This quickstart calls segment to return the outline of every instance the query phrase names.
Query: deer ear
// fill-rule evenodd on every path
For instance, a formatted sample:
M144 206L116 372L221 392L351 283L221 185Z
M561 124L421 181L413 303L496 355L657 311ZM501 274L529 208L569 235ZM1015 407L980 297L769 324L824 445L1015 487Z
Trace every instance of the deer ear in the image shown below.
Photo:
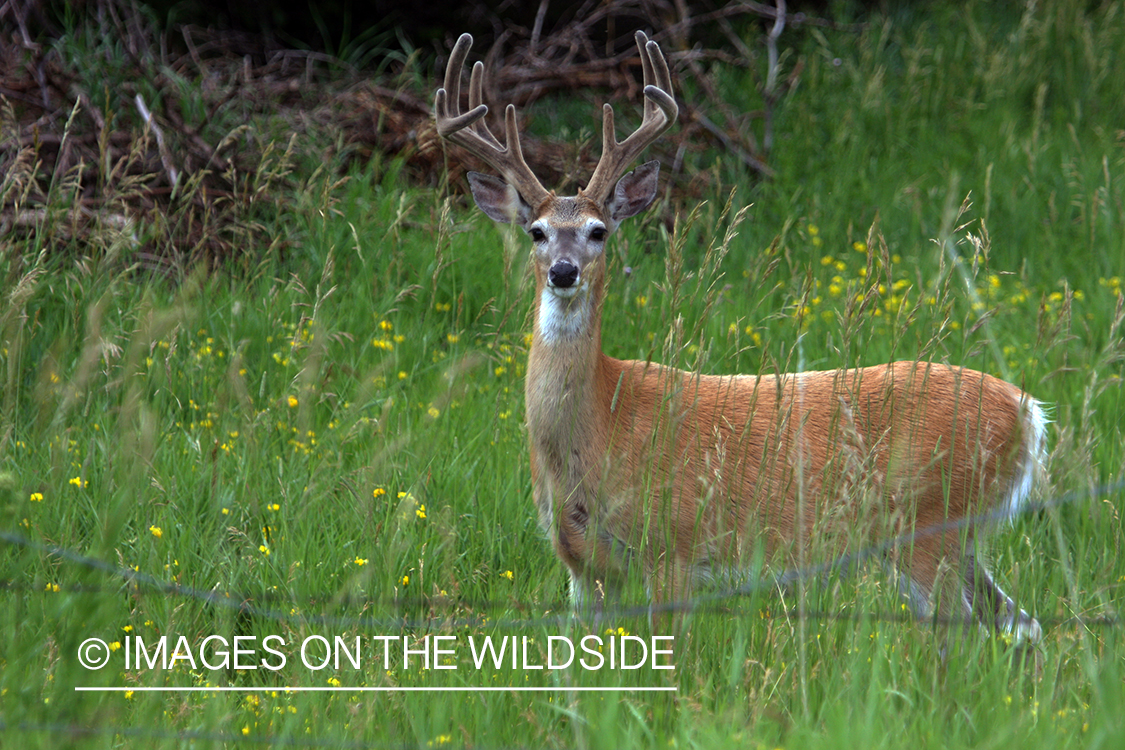
M490 218L501 223L515 223L521 225L526 225L532 210L519 194L517 190L509 185L504 180L485 174L471 171L467 173L474 199L478 207Z
M657 194L660 163L654 160L644 164L623 176L618 182L611 197L606 204L607 213L611 220L615 224L638 214L650 206Z

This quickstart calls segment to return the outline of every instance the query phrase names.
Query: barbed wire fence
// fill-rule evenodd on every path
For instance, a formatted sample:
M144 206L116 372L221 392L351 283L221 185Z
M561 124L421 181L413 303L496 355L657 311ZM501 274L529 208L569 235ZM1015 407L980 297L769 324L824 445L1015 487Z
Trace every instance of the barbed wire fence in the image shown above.
M573 620L568 604L547 605L537 604L537 608L564 610L558 614L516 619L430 617L426 618L329 615L291 611L292 607L330 601L347 604L333 592L307 597L300 602L291 597L277 597L290 606L290 611L254 603L258 600L270 601L270 597L202 589L164 580L151 574L86 555L69 548L33 540L17 533L2 531L0 541L121 579L132 587L190 599L257 618L298 625L314 625L363 629L396 628L407 631L487 626L512 629L565 625ZM866 563L927 537L1003 522L1014 517L1008 510L996 510L928 526L840 555L822 563L788 568L772 575L693 596L689 599L637 606L610 606L599 613L602 620L670 613L706 614L733 599L760 595L833 574L848 575ZM1031 515L1106 496L1125 489L1125 478L1087 489L1068 492L1051 499L1022 506L1015 515ZM875 612L836 614L826 611L809 611L801 615L811 619L860 619L891 622L917 621L916 616ZM1037 618L1051 626L1120 626L1123 621L1116 615L1093 618L1071 617ZM516 603L507 601L464 601L477 611L512 610ZM939 625L975 624L972 618L936 616L925 619ZM37 588L10 580L0 581L0 589L39 592ZM119 592L119 588L76 586L67 590L85 593ZM389 602L363 599L364 604L386 605L393 609L410 603L400 599Z
M144 589L173 597L187 598L256 618L305 626L312 625L367 629L397 628L406 631L478 627L508 629L562 626L574 621L566 604L559 607L568 613L520 619L372 617L296 613L255 603L252 597L186 586L56 545L36 541L16 533L2 531L0 542L118 578L136 590ZM774 575L678 601L655 605L617 607L604 610L600 616L605 619L634 617L668 612L702 614L730 611L722 608L729 600L782 590L796 583L835 574L847 574L897 548L907 546L924 537L1014 519L1008 512L995 511L925 527L815 565L789 568ZM9 722L0 717L0 732L37 733L82 738L109 736L134 739L224 743L246 746L376 748L395 750L416 745L342 741L338 738L299 737L202 730L176 730L108 724ZM906 623L920 621L913 613L812 610L790 607L770 615L794 619ZM1119 479L1084 490L1076 490L1020 508L1015 515L1031 515L1105 497L1125 489L1125 479ZM1116 613L1095 617L1039 617L1040 623L1050 628L1120 629L1125 622ZM935 616L923 619L936 626L976 624L971 618ZM17 581L5 580L0 585L5 590L47 594ZM473 602L475 609L513 609L513 602ZM87 593L120 592L120 588L77 586L71 590ZM299 603L288 597L289 604Z

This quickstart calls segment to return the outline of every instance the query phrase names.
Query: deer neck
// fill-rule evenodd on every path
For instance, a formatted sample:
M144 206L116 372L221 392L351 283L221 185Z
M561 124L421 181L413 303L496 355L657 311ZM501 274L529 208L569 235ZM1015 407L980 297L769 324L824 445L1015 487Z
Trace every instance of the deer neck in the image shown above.
M603 359L601 348L601 308L605 286L599 278L570 297L559 296L542 283L538 284L533 335L529 358L526 392L528 427L532 441L550 452L572 453L576 447L588 446L602 421L599 416Z

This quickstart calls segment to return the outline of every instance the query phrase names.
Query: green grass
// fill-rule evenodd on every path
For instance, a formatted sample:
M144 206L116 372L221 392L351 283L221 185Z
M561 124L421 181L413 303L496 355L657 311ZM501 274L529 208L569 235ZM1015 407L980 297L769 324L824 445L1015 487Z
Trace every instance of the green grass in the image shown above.
M535 523L522 412L530 291L524 241L499 230L462 201L404 185L393 164L354 173L342 184L298 160L288 182L262 176L259 186L288 191L288 211L262 216L288 250L264 241L228 272L194 273L173 288L136 270L130 245L106 234L80 241L61 231L4 237L2 257L0 471L0 576L6 583L0 625L0 724L24 746L291 744L442 747L1120 747L1125 739L1125 646L1120 625L1072 623L1118 612L1125 587L1121 491L1020 519L994 536L992 552L998 577L1047 626L1041 673L1019 667L1001 638L969 638L941 659L942 637L927 625L899 619L900 601L879 569L740 599L692 616L690 637L677 642L672 671L474 669L468 640L504 636L533 638L528 657L541 665L549 636L651 632L643 616L594 625L550 619L567 611L565 573ZM736 192L729 212L724 189L666 237L654 212L624 227L613 240L604 347L616 357L645 357L713 373L848 366L922 355L995 372L1054 405L1050 478L1040 498L1087 491L1122 473L1121 279L1125 274L1121 78L1125 23L1118 4L1082 11L1051 1L1024 14L980 4L942 6L926 17L871 17L866 32L795 32L806 72L779 112L774 181L756 186L732 168L717 171ZM282 637L289 660L283 669L126 668L122 649L101 672L78 664L78 645L91 636L119 643L184 635L196 649L207 635ZM74 686L336 686L672 686L667 693L77 693ZM454 671L385 665L374 636L404 636L414 649L424 634L452 636ZM312 635L365 639L361 666L302 667L297 646ZM185 588L177 594L50 552L55 547ZM753 109L741 72L719 73L732 105ZM62 222L69 192L61 177L47 214ZM734 237L724 240L738 209L750 203ZM19 192L9 175L4 200Z

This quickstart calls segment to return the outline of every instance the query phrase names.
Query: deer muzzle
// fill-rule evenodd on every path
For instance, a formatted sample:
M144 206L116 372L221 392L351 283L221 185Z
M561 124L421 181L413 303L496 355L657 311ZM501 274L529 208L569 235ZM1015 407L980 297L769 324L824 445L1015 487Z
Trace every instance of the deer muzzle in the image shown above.
M552 264L549 269L547 275L547 279L550 286L554 288L556 292L561 292L564 290L573 290L577 285L579 278L579 268L571 261L564 259L559 259Z

